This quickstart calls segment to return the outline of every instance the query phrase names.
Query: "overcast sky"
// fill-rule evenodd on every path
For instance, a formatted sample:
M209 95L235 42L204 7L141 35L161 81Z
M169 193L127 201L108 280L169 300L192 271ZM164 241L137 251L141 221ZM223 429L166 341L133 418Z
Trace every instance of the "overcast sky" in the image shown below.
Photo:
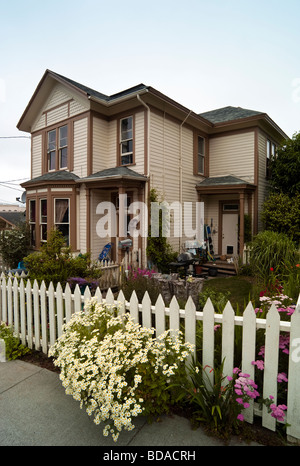
M14 201L23 192L17 182L22 179L28 179L30 174L30 139L10 137L28 135L19 132L16 126L27 104L47 68L109 95L141 83L153 87L197 113L230 105L266 112L290 137L300 130L300 30L299 26L300 0L184 0L153 0L146 2L131 0L43 0L0 0L0 182L16 182L5 187L0 183L0 203Z

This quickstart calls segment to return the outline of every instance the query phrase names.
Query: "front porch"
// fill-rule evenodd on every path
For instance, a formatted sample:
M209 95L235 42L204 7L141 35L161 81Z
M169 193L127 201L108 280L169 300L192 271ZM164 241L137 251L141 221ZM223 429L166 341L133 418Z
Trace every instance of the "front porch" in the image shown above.
M86 221L80 227L79 235L84 236L84 228L86 228L86 250L91 251L92 260L96 260L106 244L111 243L111 248L108 259L116 264L132 263L132 260L137 266L146 266L146 242L147 238L133 230L141 228L144 212L140 212L136 215L137 206L147 204L147 177L141 175L127 167L118 167L111 169L107 169L80 180L82 194L86 199Z
M256 232L257 216L257 209L255 208L256 186L252 184L233 176L220 176L222 177L207 178L196 186L199 198L199 202L204 202L205 208L205 221L210 227L212 234L215 255L226 260L237 255L243 259L244 246L250 234L250 236Z

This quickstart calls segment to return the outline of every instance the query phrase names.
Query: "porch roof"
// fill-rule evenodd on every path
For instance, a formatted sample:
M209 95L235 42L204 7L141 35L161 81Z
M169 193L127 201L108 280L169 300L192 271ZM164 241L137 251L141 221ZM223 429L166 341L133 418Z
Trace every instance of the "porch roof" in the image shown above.
M85 182L83 183L89 182L109 180L116 179L124 180L147 181L148 177L144 175L142 175L131 169L126 166L122 166L118 167L105 169L88 176L88 177L78 179L77 182Z
M249 191L254 190L256 186L244 180L232 175L225 175L227 176L211 177L207 178L203 181L196 185L196 189L204 194L210 194L224 192L228 193L229 192L239 192L249 190Z
M47 183L68 182L74 182L75 180L79 180L79 177L73 173L70 172L66 170L58 170L60 171L55 171L46 173L40 176L34 178L21 184L22 187L25 187L40 183L44 183L43 184Z

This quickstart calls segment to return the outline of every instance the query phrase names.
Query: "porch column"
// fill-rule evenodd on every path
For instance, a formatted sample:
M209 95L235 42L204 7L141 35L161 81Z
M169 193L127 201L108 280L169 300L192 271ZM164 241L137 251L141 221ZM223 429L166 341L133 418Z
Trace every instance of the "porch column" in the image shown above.
M117 250L117 254L116 257L118 257L118 262L121 263L123 257L122 256L122 251L118 246L118 241L125 239L124 235L127 227L126 223L125 210L127 208L127 204L125 202L125 190L124 186L119 186L118 190L119 202L119 226L117 242L116 246Z
M245 212L244 204L245 206L244 192L241 192L240 195L240 229L239 233L240 241L240 249L239 253L240 257L243 257L244 243L244 210Z

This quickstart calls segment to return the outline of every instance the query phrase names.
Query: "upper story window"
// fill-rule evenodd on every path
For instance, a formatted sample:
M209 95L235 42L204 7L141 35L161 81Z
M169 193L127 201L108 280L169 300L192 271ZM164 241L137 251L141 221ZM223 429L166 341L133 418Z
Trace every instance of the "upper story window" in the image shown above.
M205 140L203 137L199 136L198 137L198 143L197 162L197 172L201 174L204 174L205 153Z
M271 160L275 158L276 150L276 144L269 140L267 140L267 149L266 168L266 178L270 180L271 174L270 166Z
M133 117L129 116L120 120L120 161L121 165L133 164Z
M67 168L68 164L68 126L66 125L47 132L47 155L48 171L62 169Z

